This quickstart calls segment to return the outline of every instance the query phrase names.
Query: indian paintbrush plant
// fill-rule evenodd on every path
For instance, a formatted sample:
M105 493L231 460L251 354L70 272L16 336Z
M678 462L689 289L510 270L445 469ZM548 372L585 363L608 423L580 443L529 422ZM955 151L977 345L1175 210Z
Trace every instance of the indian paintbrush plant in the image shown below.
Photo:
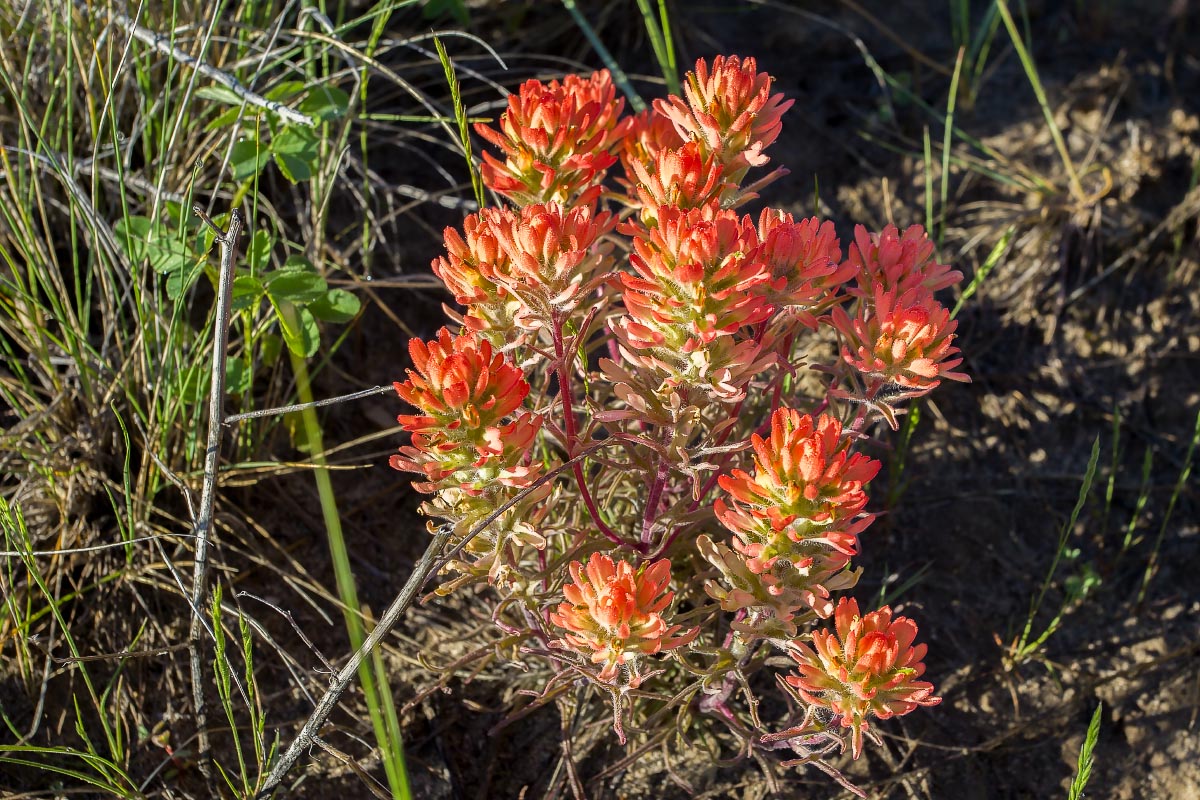
M741 755L782 749L844 781L822 758L847 746L856 759L874 735L869 723L940 702L924 673L916 623L886 606L863 614L849 593L860 578L853 561L872 522L867 490L881 463L857 450L879 420L895 428L898 403L929 393L944 379L963 381L953 319L935 295L963 277L934 259L934 246L920 226L871 233L859 225L845 255L832 223L765 207L756 217L741 210L782 168L748 185L745 179L764 165L790 105L752 59L733 56L698 62L683 91L629 117L607 71L545 83L530 79L510 98L496 129L479 123L475 130L499 152L483 156L483 182L508 204L483 209L445 232L446 253L431 265L462 308L432 341L411 341L412 369L395 390L418 411L398 418L412 439L390 463L415 474L431 527L449 525L461 549L443 572L438 594L469 590L489 602L498 656L519 664L528 707L571 699L573 686L605 704L620 742L675 724L680 742L698 725L719 730ZM790 711L774 721L759 719L760 693L779 689Z

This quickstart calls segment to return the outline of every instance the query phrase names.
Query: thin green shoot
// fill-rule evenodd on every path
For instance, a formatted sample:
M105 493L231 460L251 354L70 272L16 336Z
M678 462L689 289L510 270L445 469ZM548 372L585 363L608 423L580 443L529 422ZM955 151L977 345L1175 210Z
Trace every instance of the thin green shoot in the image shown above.
M669 92L677 95L681 92L673 42L670 37L669 14L664 0L658 0L658 14L656 15L651 5L651 0L637 0L655 57Z
M1098 740L1103 708L1103 704L1099 703L1092 715L1084 741L1080 748L1075 775L1070 787L1067 800L1081 800L1084 795L1084 791L1090 779L1094 763L1094 751Z
M922 403L914 402L907 410L904 423L892 457L889 461L888 478L889 485L885 505L889 509L896 506L907 487L907 481L903 480L912 438L921 418Z
M1021 661L1035 653L1057 629L1068 605L1074 598L1068 597L1058 612L1041 634L1034 636L1033 626L1060 562L1067 555L1070 536L1091 491L1100 456L1100 441L1098 437L1094 440L1088 464L1076 503L1068 520L1061 529L1054 557L1046 576L1036 596L1032 601L1022 633L1013 648L1012 655L1014 661Z
M1150 582L1157 571L1160 552L1170 520L1179 497L1190 478L1194 453L1200 440L1200 412L1198 412L1195 422L1192 437L1187 449L1182 468L1174 487L1156 539L1145 569L1137 597L1137 604L1141 605L1145 599Z
M1113 417L1112 444L1112 459L1107 483L1105 491L1105 505L1103 521L1101 532L1102 537L1107 535L1109 520L1115 490L1116 476L1118 471L1121 418L1120 406L1114 406Z
M603 43L596 32L579 9L575 0L561 0L562 4L611 74L613 81L627 97L634 112L639 113L645 110L647 106L645 102L633 87L623 69L612 54Z
M1135 540L1134 535L1150 496L1149 488L1153 458L1153 451L1150 445L1146 446L1143 457L1140 487L1134 510L1126 527L1120 550L1117 557L1117 562L1132 547L1141 541L1140 536Z
M925 125L923 129L923 160L925 215L926 230L932 232L935 224L934 211L931 141L929 126Z
M970 66L968 71L966 95L965 101L969 107L973 107L977 99L983 76L983 72L990 52L991 46L999 27L1000 19L994 2L988 8L972 42L967 62Z
M221 705L225 712L231 733L239 768L238 775L241 780L241 796L248 798L251 793L246 762L238 730L238 724L233 704L231 670L227 654L227 644L221 616L222 586L218 580L213 587L210 612L214 637L215 652L214 659L215 680ZM219 764L217 765L232 791L237 792L239 787L234 786L231 778Z
M470 134L467 117L462 101L460 83L457 78L453 64L439 38L434 36L434 44L450 90L452 105L459 132L459 143L465 158L476 201L481 209L487 205L481 176L473 160Z
M1077 201L1084 202L1086 196L1070 155L1060 128L1057 124L1031 55L1017 29L1005 0L996 0L997 6L1040 107L1067 174L1072 194Z
M957 97L959 80L962 70L965 48L959 47L954 69L952 76L947 104L947 111L944 125L941 180L940 191L940 221L937 234L937 247L942 248L946 224L950 169L950 155L952 138L954 127L953 123Z
M309 406L300 411L305 439L311 449L311 460L316 466L314 473L335 575L335 581L352 649L358 650L366 638L355 583L331 480L322 455L324 448L321 429L314 407ZM377 668L377 662L364 660L358 671L368 707L368 711L383 757L383 763L394 800L407 800L411 797L404 757L402 737L394 707L394 699L387 682L386 672ZM314 402L308 368L304 358L289 350L298 395L301 403L308 404ZM286 308L285 313L294 313L294 308Z
M975 294L1000 262L1016 234L1016 227L1011 225L1004 232L983 263L975 273L971 281L965 289L953 308L950 315L952 319L957 317L967 300Z
M896 583L885 583L881 585L876 607L892 604L901 597L924 580L932 568L933 562L931 561L923 564L918 568L907 575L903 581ZM885 564L885 573L887 569Z

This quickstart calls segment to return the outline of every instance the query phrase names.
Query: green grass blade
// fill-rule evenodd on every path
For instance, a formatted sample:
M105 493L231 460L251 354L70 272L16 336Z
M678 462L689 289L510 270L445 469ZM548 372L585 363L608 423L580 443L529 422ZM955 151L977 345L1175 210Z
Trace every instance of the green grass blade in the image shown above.
M996 0L997 6L1040 107L1069 179L1071 191L1076 200L1082 201L1086 197L1060 129L1055 120L1035 65L1017 29L1005 0Z
M1200 412L1196 418L1192 437L1185 456L1182 468L1173 490L1143 576L1137 599L1139 605L1144 601L1149 585L1157 569L1160 550L1166 534L1167 528L1180 494L1189 481L1194 453L1200 440Z
M486 201L482 179L473 161L468 120L461 98L461 87L456 75L454 67L440 39L435 36L434 43L449 86L454 114L458 126L460 145L465 158L475 197L480 209L486 207Z
M637 0L656 60L662 73L669 93L679 95L680 85L673 44L669 38L669 26L667 9L663 0L659 0L657 16L651 5L651 0Z
M300 411L306 439L312 451L312 460L317 466L314 474L327 535L337 588L352 649L358 650L366 639L355 583L332 484L328 470L324 469L323 438L315 409L309 406ZM391 693L382 685L372 662L364 660L358 673L392 793L395 800L407 800L411 797L405 765L401 733L394 708L389 711L384 709L394 702ZM308 404L314 401L307 365L303 358L289 351L300 402Z
M924 187L926 230L932 233L935 224L933 208L933 182L931 166L932 160L931 140L928 124L923 129L923 157Z
M561 0L562 4L610 72L614 82L627 97L634 112L639 113L646 109L646 103L632 86L626 74L614 57L600 39L597 33L580 11L575 0Z
M967 300L975 294L998 264L1011 243L1016 231L1015 226L1010 226L1004 233L975 274L970 283L963 292L951 312L951 318L955 318Z
M950 169L950 150L954 128L953 123L958 91L958 86L965 54L965 48L959 47L949 91L946 117L944 125L941 181L940 190L940 223L938 227L937 238L938 249L942 246L946 224Z
M1103 708L1103 704L1099 703L1092 716L1085 739L1080 749L1075 776L1069 789L1068 800L1080 800L1090 779L1094 762L1094 750L1098 740Z
M1094 440L1088 464L1076 503L1068 521L1061 529L1056 551L1050 567L1039 591L1031 606L1018 647L1018 652L1025 654L1030 646L1033 623L1052 581L1058 566L1066 551L1070 535L1074 527L1091 491L1100 456L1100 438ZM1045 636L1038 639L1038 644L1045 641Z

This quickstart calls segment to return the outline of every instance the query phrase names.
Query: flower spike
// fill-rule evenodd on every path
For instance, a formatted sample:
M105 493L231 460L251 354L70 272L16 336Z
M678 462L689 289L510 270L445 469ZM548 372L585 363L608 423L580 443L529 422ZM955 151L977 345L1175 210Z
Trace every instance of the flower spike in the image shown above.
M559 641L561 645L589 657L592 662L603 665L598 675L600 681L615 682L621 667L627 668L628 686L635 688L640 682L638 658L683 646L695 638L699 631L697 627L678 635L681 625L667 625L662 613L670 604L675 593L667 590L671 577L671 566L669 560L660 560L638 570L625 561L617 561L602 553L593 553L586 566L577 561L571 563L569 570L573 582L563 586L564 601L548 616L551 622L567 632Z
M910 618L894 615L888 605L862 616L857 601L843 597L835 610L835 631L813 631L811 647L800 641L793 642L790 655L798 663L798 674L784 678L805 701L830 710L840 718L842 727L852 728L852 756L857 759L861 754L868 715L883 719L909 713L918 707L938 705L942 699L933 695L934 687L930 682L915 680L924 674L926 645L913 645L918 628Z

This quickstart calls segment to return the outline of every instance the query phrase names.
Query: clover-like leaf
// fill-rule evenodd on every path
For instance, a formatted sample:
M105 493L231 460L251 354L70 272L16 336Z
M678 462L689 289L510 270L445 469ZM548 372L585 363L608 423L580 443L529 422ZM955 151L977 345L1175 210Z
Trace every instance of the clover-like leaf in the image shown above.
M303 126L291 125L284 128L271 142L271 150L276 164L287 179L295 184L311 178L318 152L318 140L316 131Z
M271 158L271 151L256 138L241 139L233 145L230 160L230 165L234 179L240 181L251 178L259 173Z
M315 354L319 346L320 333L316 320L307 309L302 307L293 306L289 308L281 309L279 315L283 339L290 351L295 354L306 358Z
M254 232L246 251L247 255L247 262L252 272L256 274L263 272L269 265L270 254L274 241L269 231L260 229Z
M307 307L316 318L324 321L338 323L346 323L353 319L359 312L361 308L361 302L355 295L348 291L338 288L334 288L309 303Z
M299 111L322 121L327 121L343 116L347 111L349 104L349 95L339 87L323 85L313 88L308 95L299 105Z
M256 307L266 292L262 282L256 277L249 275L241 275L235 278L232 288L231 310L235 312L246 310Z

